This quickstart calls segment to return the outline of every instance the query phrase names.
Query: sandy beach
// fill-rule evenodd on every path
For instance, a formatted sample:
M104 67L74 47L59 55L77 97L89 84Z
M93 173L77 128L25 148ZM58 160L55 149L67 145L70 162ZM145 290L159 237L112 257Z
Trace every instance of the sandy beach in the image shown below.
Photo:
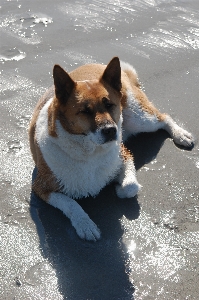
M156 300L197 300L199 293L199 144L199 0L138 0L50 1L0 0L0 180L0 299L5 300L110 300L115 299ZM101 240L95 243L83 241L78 238L68 219L59 211L37 198L31 191L31 182L34 177L34 164L30 153L28 141L28 125L34 108L38 100L48 87L53 84L52 72L54 64L60 64L66 71L70 71L83 64L90 63L101 63L106 64L115 56L133 65L137 71L144 90L152 102L163 112L167 112L183 127L194 135L196 142L193 149L187 150L176 146L167 133L161 130L155 133L144 133L129 139L127 145L134 154L138 180L143 187L136 198L128 199L117 199L113 183L105 187L95 199L91 198L79 200L79 203L101 230L102 236Z

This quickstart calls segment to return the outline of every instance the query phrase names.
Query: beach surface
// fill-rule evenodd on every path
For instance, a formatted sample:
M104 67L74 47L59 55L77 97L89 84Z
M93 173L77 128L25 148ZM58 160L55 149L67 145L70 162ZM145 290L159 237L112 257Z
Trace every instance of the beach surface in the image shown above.
M155 300L198 300L199 290L199 148L198 144L199 130L199 0L141 0L47 1L9 1L1 0L0 7L0 180L0 300L59 300L63 299L76 300L109 300L116 299ZM68 219L59 211L48 205L31 193L31 182L34 177L34 165L29 149L27 129L34 108L39 98L53 82L52 71L54 64L60 64L65 70L70 71L83 64L90 63L101 63L106 64L115 56L133 65L137 71L144 90L152 102L163 112L167 112L183 127L194 135L196 142L193 149L187 150L176 146L166 132L144 133L129 139L128 146L134 154L138 180L143 187L136 198L128 199L117 199L113 183L104 188L95 199L89 198L78 201L101 230L102 236L101 240L95 243L83 241L78 238Z

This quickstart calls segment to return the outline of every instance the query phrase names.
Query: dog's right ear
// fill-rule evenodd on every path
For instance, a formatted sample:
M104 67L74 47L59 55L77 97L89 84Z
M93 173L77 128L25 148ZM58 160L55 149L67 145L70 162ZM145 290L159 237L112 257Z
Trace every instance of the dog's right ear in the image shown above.
M55 89L55 94L57 99L63 104L65 104L75 86L75 82L72 79L67 72L65 72L63 68L62 69L59 65L55 65L53 69L53 74Z
M106 82L113 88L119 92L120 92L122 87L121 80L121 71L120 62L118 57L114 57L109 63L106 68L103 74L101 79Z

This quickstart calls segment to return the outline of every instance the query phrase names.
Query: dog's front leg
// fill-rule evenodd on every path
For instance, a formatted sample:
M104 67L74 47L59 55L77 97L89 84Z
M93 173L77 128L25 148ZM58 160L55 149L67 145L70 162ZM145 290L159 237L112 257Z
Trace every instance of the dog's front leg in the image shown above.
M100 239L100 231L96 225L89 217L81 207L76 201L61 193L55 192L54 192L50 194L48 202L50 204L56 208L60 209L71 221L71 222L77 233L80 238L92 241L96 241L96 240Z
M123 163L118 177L117 180L119 184L116 185L116 192L118 197L121 198L130 198L135 196L138 192L141 187L141 186L138 182L136 176L136 172L133 160L133 158L130 152L126 149L124 145L122 145L122 149L121 154L123 159Z

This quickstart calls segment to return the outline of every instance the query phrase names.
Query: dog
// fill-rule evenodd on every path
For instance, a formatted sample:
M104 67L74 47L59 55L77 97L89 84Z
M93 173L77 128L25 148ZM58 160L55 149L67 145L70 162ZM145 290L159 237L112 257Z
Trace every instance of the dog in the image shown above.
M39 101L35 109L30 123L29 132L30 147L37 170L37 174L32 186L33 191L42 199L54 207L59 209L69 218L79 237L86 240L95 241L100 239L101 234L99 229L75 200L81 198L91 196L95 197L104 187L112 181L116 181L116 195L121 198L130 198L135 196L141 187L136 178L136 172L132 155L123 143L131 136L143 132L152 132L162 129L166 130L176 144L186 147L192 147L194 143L193 137L190 133L178 126L170 116L159 112L148 99L142 90L135 69L128 63L120 62L119 57L114 57L107 66L100 64L92 64L84 65L67 74L59 65L55 65L53 71L54 84Z

